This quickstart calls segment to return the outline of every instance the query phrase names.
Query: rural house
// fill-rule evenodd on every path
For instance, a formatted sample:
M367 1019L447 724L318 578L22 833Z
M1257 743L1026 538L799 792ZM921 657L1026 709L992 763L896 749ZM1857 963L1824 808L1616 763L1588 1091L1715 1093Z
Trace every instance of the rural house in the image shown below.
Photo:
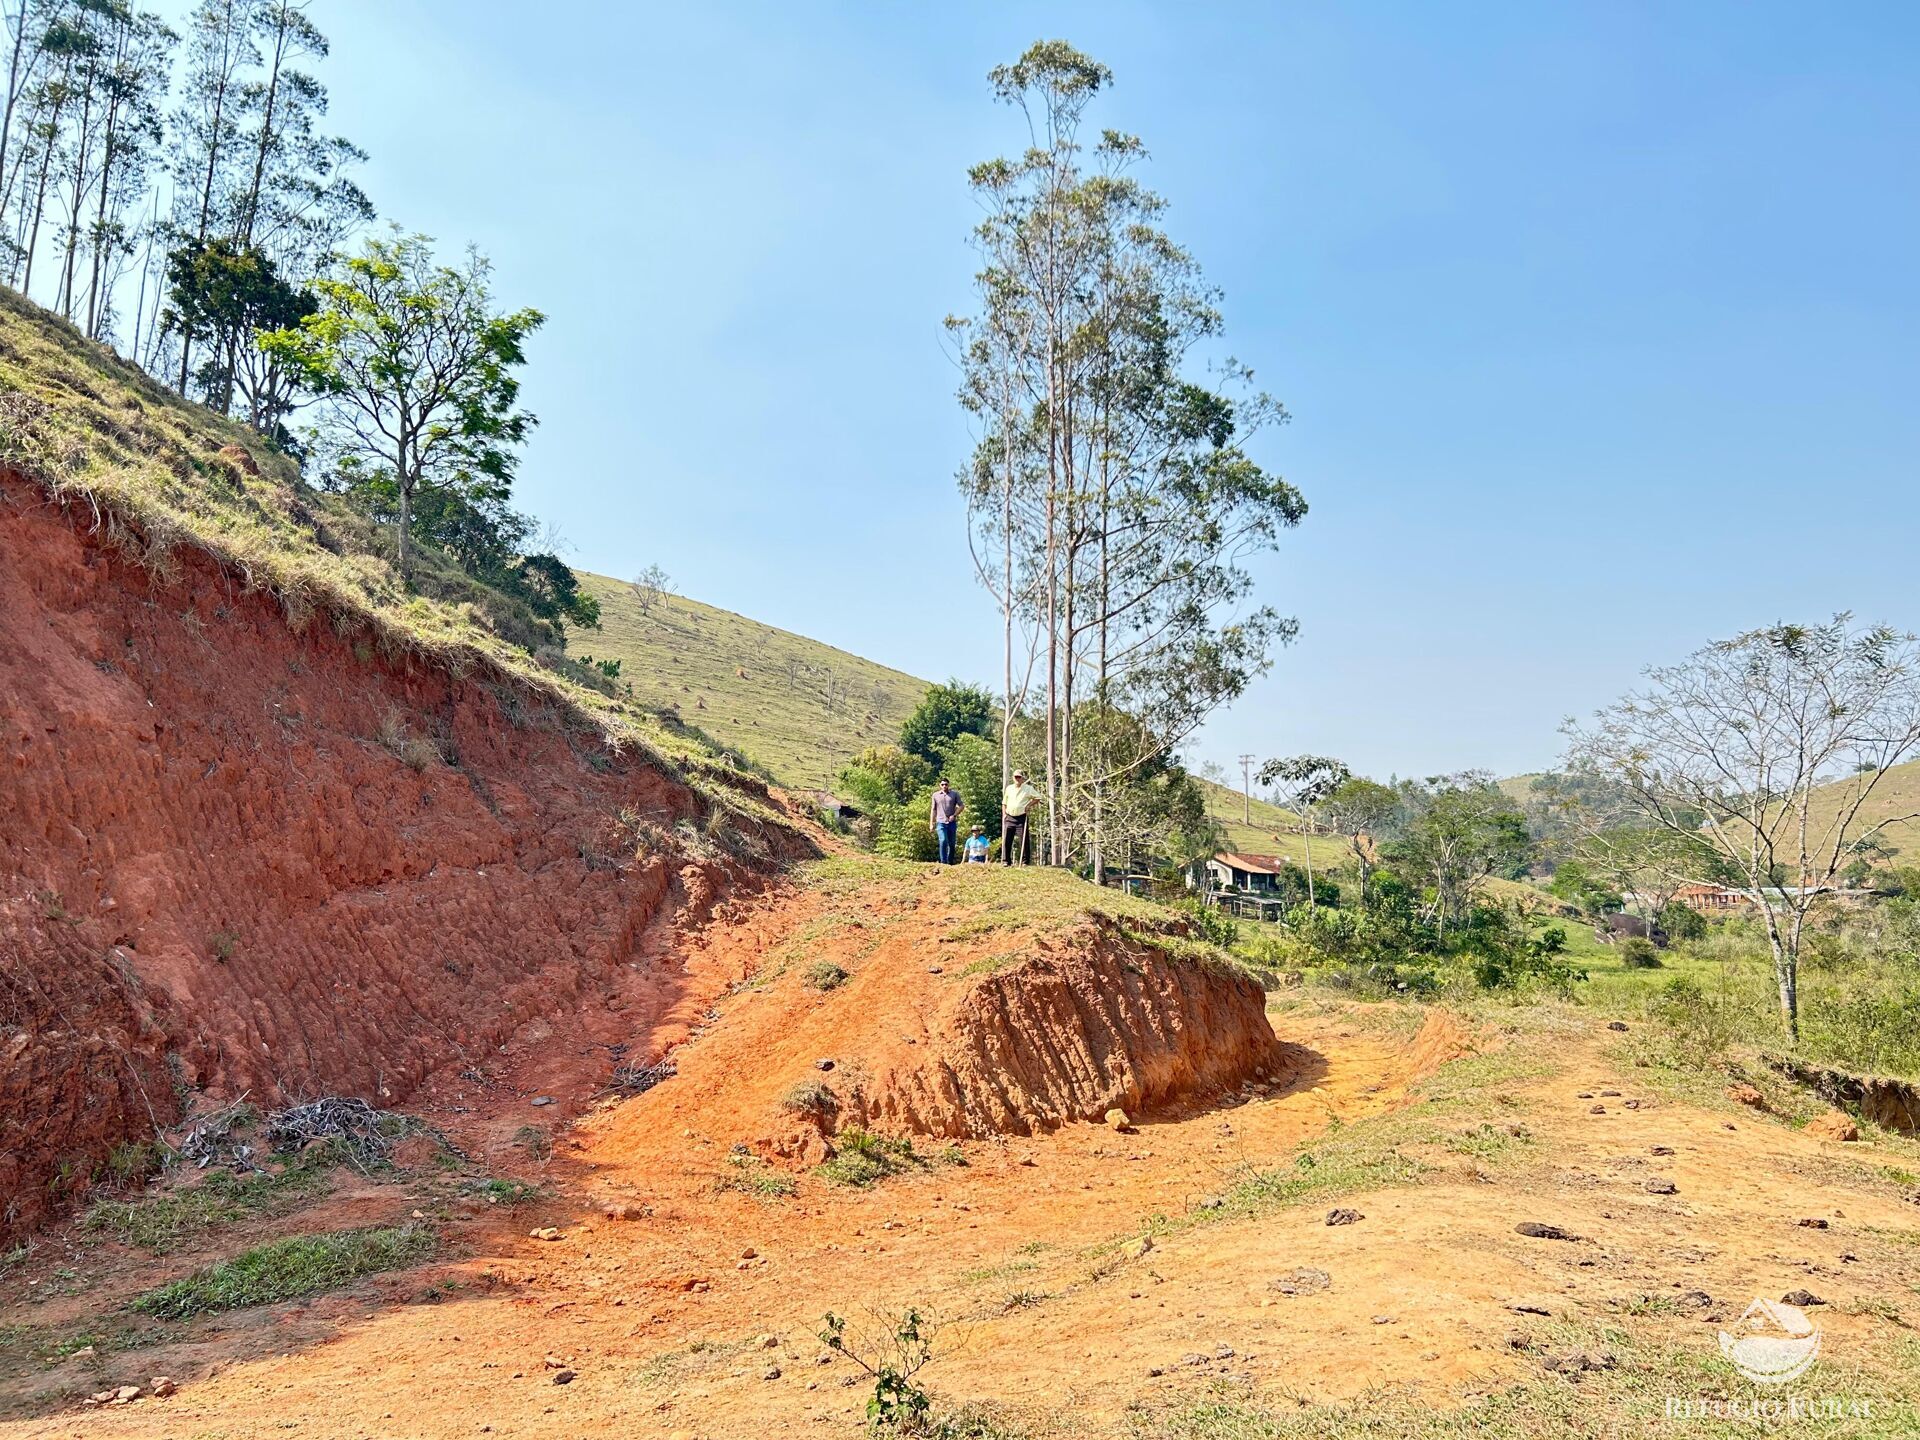
M1283 863L1278 857L1252 855L1233 852L1218 852L1206 865L1211 889L1218 891L1237 891L1258 894L1276 894Z

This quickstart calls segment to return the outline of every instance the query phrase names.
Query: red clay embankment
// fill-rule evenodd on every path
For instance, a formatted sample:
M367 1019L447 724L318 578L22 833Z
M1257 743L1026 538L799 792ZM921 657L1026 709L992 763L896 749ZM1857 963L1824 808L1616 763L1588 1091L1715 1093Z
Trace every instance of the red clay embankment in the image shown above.
M634 1006L632 965L659 968L624 1027L638 1040L674 997L673 969L639 943L650 924L697 920L747 868L706 845L699 860L671 838L675 821L704 822L708 802L642 758L609 750L596 728L519 681L452 673L417 656L384 654L370 628L318 616L296 627L277 600L184 548L156 575L27 482L0 478L0 1242L21 1233L85 1183L115 1144L177 1118L196 1089L260 1100L341 1091L396 1105L438 1067L479 1062L535 1017ZM797 833L769 828L757 838L776 858L808 848Z

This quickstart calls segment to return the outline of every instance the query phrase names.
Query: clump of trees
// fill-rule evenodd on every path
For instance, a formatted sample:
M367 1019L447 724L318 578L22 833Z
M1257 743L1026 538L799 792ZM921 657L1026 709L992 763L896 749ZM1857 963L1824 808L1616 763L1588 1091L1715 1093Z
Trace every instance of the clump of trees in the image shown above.
M314 71L330 49L305 0L199 0L176 27L130 0L3 0L6 88L0 110L0 275L98 340L112 345L179 393L245 424L316 471L315 478L394 531L398 568L409 579L422 543L481 581L514 595L553 628L597 623L597 608L558 557L534 544L534 523L509 505L516 456L534 420L516 404L523 340L542 320L535 310L500 311L491 302L486 261L471 253L456 267L435 262L426 238L398 233L353 244L376 211L353 177L366 154L327 127L328 91ZM318 423L296 434L293 415L316 404Z
M1251 387L1251 372L1231 361L1205 373L1193 361L1222 331L1218 294L1164 227L1166 203L1133 176L1147 155L1139 139L1108 129L1089 145L1082 136L1090 104L1113 80L1108 68L1063 42L1042 42L989 76L995 96L1023 117L1027 143L1018 155L975 165L968 179L985 215L973 235L981 260L972 315L948 319L963 373L959 399L976 423L979 442L960 476L977 574L1001 606L1004 647L999 740L1002 777L1012 770L1025 716L1038 721L1035 770L1047 795L1046 855L1055 865L1083 862L1101 879L1113 853L1119 796L1141 774L1167 773L1177 748L1217 708L1242 693L1296 626L1267 606L1247 605L1252 581L1244 563L1306 514L1301 493L1249 456L1250 437L1287 418L1280 404Z
M1017 767L1037 775L1046 729L1038 716L1018 715L1007 725L990 691L955 679L932 688L902 726L898 743L870 747L856 756L840 775L841 788L864 810L869 838L879 852L907 859L933 859L934 841L928 826L931 792L937 780L944 777L963 800L962 829L980 823L997 843L1001 821L1003 736ZM1199 785L1172 756L1155 752L1109 787L1101 820L1108 856L1129 869L1148 868L1168 873L1215 848L1217 838ZM1037 809L1033 814L1044 844L1062 830L1061 843L1047 851L1064 855L1066 864L1092 875L1091 811L1083 810L1059 820ZM1117 710L1083 706L1076 718L1081 746L1089 751L1113 744L1147 748L1135 718ZM1125 732L1116 738L1099 732L1098 727L1115 727Z

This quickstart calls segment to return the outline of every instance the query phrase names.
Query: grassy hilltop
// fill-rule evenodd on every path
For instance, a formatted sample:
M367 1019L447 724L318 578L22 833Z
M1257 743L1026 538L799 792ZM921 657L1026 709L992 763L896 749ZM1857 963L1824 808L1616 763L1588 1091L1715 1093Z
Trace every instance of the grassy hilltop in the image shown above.
M645 606L627 581L581 572L582 586L601 603L602 629L575 635L575 651L621 662L621 683L631 682L635 699L645 706L676 708L684 721L767 767L781 784L824 788L855 753L870 745L892 742L930 683L824 644L678 595Z

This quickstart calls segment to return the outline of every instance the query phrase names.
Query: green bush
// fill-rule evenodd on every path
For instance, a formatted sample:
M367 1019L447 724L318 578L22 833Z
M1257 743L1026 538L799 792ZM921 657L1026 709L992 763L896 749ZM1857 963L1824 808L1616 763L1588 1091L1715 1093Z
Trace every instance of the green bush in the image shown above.
M1649 939L1639 936L1630 936L1620 941L1616 947L1623 967L1630 970L1663 968L1657 946Z
M871 813L874 823L873 847L876 853L892 858L921 862L937 859L937 842L929 823L931 790L927 790L911 804L882 806Z
M823 959L812 965L806 973L805 982L812 989L823 992L833 990L844 984L850 977L849 972L835 962Z
M879 1136L858 1128L848 1128L834 1138L835 1154L818 1167L818 1173L833 1182L859 1188L865 1188L889 1176L927 1163L914 1151L910 1140Z
M1225 912L1196 898L1190 898L1181 902L1178 907L1187 917L1195 937L1224 948L1232 948L1239 936L1239 928L1235 920Z

